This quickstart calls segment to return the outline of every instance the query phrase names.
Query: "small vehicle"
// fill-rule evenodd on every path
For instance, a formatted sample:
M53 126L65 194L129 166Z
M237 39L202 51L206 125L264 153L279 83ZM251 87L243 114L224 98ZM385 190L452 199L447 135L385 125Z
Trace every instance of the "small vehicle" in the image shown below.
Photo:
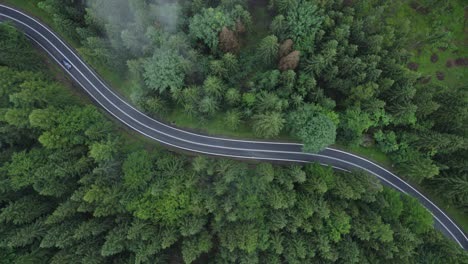
M65 59L63 59L62 62L63 66L64 65L67 70L73 69L72 68L72 66L70 62L69 62Z

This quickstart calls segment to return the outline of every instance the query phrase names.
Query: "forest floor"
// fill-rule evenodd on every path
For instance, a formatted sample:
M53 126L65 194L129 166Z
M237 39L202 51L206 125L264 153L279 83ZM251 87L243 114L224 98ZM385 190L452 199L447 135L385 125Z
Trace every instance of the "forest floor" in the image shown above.
M442 23L448 28L453 29L455 40L452 47L444 50L431 48L426 45L415 47L412 62L408 67L413 67L430 82L442 82L448 85L466 85L468 81L468 48L468 8L464 8L461 0L457 0L458 5L453 8L454 12L441 19ZM235 137L246 139L259 139L253 134L250 124L244 123L235 131L229 130L223 123L223 115L220 113L209 120L202 120L187 117L179 107L166 116L163 121L188 130L209 135ZM268 24L263 22L270 19L265 0L253 0L249 10L252 14L255 33L249 36L246 41L246 46L254 46L261 38L265 36ZM103 66L90 63L95 70L120 94L130 100L134 81L127 75L117 73ZM422 38L426 31L430 31L431 23L431 18L424 14L413 9L407 4L396 13L396 19L405 18L411 18L411 22L418 26L412 26L418 31L414 34ZM52 18L44 11L37 6L38 0L0 0L0 2L14 6L38 18L57 32L61 33L54 25ZM338 143L335 147L357 154L375 161L391 170L393 166L389 158L374 146L345 146ZM464 231L468 233L468 217L460 210L451 206L445 201L438 199L436 195L423 188L415 183L411 184L418 189L422 190L454 219ZM137 148L157 148L162 147L153 141L141 135L127 129L115 120L115 123L127 139L136 144L130 144ZM74 86L68 79L59 77L60 69L51 65L52 72L56 73L55 79L62 82L68 87ZM274 140L291 141L299 141L284 133ZM75 48L79 47L79 43L70 39L64 39ZM80 93L76 87L72 89L85 101L84 92Z

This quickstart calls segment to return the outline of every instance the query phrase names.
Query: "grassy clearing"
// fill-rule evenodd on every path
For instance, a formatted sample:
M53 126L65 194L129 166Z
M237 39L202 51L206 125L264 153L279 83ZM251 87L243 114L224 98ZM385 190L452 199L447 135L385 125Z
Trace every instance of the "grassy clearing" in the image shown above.
M445 85L449 87L457 87L468 84L468 67L447 67L446 65L448 61L453 61L459 58L468 58L468 49L465 48L452 51L448 50L442 51L424 50L414 56L414 62L419 65L419 71L425 76L431 76L431 82ZM444 78L443 80L439 80L436 75L439 71L443 74ZM438 57L438 62L431 62L431 58L434 54Z
M457 66L447 67L447 63L455 60L459 58L468 58L468 30L464 27L468 27L468 22L465 21L465 10L466 2L459 0L450 0L451 9L446 12L439 12L437 16L437 21L447 30L451 31L453 40L449 48L445 50L434 47L428 44L422 44L418 42L434 32L432 25L434 21L434 17L432 13L426 14L416 10L410 6L408 2L402 5L395 14L395 21L406 19L411 21L411 37L414 42L409 44L414 46L411 61L418 65L417 72L421 73L422 77L431 77L430 81L434 83L446 85L449 87L456 87L468 84L468 67ZM437 79L437 71L445 75L443 80ZM430 61L433 55L437 56L437 61Z

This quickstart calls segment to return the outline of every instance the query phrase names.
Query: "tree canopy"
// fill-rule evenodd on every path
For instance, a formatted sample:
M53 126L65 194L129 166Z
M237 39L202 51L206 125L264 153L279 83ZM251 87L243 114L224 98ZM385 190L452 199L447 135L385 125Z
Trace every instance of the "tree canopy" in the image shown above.
M302 107L296 111L291 113L288 119L289 124L294 135L296 135L304 144L303 151L310 152L316 153L335 143L336 135L336 125L331 118L324 113L319 107L312 105L307 105Z
M0 24L0 240L0 260L9 263L171 263L178 262L255 263L464 263L467 258L466 253L433 228L433 218L415 199L382 186L376 179L361 172L343 174L317 164L279 165L187 156L169 151L139 140L113 125L100 111L75 97L66 88L52 80L50 72L25 37L8 24ZM399 1L340 1L271 0L268 7L243 0L201 1L94 1L85 6L83 1L43 0L37 5L52 18L54 29L79 45L78 49L88 62L129 79L123 84L135 104L151 114L165 117L174 110L202 124L214 118L231 131L250 128L256 137L271 138L290 135L302 139L305 151L317 152L336 141L343 145L376 146L389 157L398 172L435 191L445 199L466 211L466 120L466 87L424 81L419 73L409 69L411 28L405 19L394 20ZM449 48L450 34L440 24L417 44ZM416 1L429 12L439 9L437 1Z

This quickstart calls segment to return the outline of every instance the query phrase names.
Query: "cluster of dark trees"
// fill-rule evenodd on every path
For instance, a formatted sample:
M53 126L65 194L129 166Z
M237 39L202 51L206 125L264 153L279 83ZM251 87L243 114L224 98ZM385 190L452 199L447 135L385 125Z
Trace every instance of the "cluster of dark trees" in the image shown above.
M190 263L195 261L205 263L466 263L467 255L460 247L434 230L431 215L414 199L382 186L377 180L362 173L342 174L316 164L283 166L265 163L249 164L231 160L187 157L156 148L137 148L95 107L78 101L69 91L51 79L47 70L39 70L30 63L42 62L24 36L5 23L0 26L0 55L14 44L23 50L0 59L0 170L0 263Z

